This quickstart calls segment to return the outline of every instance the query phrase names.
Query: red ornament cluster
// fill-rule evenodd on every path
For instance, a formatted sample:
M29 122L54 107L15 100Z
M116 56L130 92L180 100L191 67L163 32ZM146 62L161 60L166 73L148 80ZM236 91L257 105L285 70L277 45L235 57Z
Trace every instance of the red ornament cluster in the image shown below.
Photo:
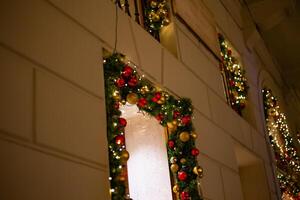
M123 69L122 74L121 72L121 77L116 80L115 83L118 88L121 88L125 86L126 84L127 83L129 87L135 87L137 85L138 81L137 77L135 76L133 72L135 71L129 66L127 64Z

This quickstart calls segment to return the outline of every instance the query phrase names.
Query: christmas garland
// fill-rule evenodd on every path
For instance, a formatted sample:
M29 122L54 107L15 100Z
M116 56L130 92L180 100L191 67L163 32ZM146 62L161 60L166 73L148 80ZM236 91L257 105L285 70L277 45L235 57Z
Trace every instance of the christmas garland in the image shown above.
M174 193L178 199L185 200L201 200L198 185L199 181L197 179L203 177L203 170L197 163L196 158L200 151L195 147L195 140L197 136L191 121L193 110L190 100L185 98L179 99L156 87L149 81L141 77L130 63L125 63L124 55L114 54L104 59L105 88L106 100L107 124L107 135L109 147L110 180L111 186L111 195L113 200L129 199L127 177L126 163L129 158L129 154L126 150L125 135L126 119L122 118L119 107L125 103L136 104L140 110L156 118L160 124L166 128L168 133L167 149L169 161L170 171L173 178L172 184Z
M291 135L287 124L285 115L280 110L277 99L273 95L270 89L262 89L263 94L264 110L265 116L267 129L269 136L269 138L274 150L277 167L277 177L279 181L280 187L283 193L293 197L293 199L298 200L300 199L300 161Z
M166 0L143 0L144 2L145 23L145 25L148 29L149 32L158 31L163 27L168 25L170 23L169 16L169 8L168 8Z
M221 52L221 61L220 66L222 73L224 73L226 84L228 91L228 95L229 101L233 109L237 111L240 114L245 107L248 89L249 89L247 82L247 80L245 77L245 72L242 68L237 59L233 56L232 55L232 51L229 47L229 46L224 37L222 34L218 34Z

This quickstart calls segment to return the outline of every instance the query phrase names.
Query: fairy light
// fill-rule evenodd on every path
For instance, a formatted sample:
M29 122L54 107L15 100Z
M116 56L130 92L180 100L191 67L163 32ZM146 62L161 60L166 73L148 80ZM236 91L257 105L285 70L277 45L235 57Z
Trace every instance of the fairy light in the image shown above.
M296 149L294 146L294 142L288 127L285 114L281 112L280 107L276 98L269 89L263 89L262 91L264 99L264 107L266 123L266 127L268 132L271 144L274 150L277 164L277 178L279 181L280 187L283 193L283 196L287 196L289 197L284 199L296 200L300 194L300 189L297 183L299 182L300 170L300 164Z

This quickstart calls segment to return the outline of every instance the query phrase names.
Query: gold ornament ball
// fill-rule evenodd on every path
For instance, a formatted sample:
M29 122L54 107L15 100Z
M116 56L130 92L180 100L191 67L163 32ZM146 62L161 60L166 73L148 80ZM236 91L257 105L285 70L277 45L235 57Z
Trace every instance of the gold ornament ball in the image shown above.
M169 129L173 129L174 128L174 124L171 122L167 122L167 126Z
M170 24L170 20L166 18L162 21L162 25L165 26L169 25Z
M202 178L203 176L203 171L202 167L198 166L195 166L193 169L193 173L197 175L198 175L198 177Z
M119 93L119 91L114 91L112 95L114 100L118 101L122 98L121 97Z
M181 160L180 158L180 163L183 164L184 164L188 161L184 158L182 158Z
M174 173L175 173L179 170L179 166L176 164L172 164L170 167L171 171Z
M177 125L176 126L178 125L178 121L176 120L174 120L172 121L173 125Z
M128 161L128 160L130 156L128 151L127 150L123 150L121 153L120 157L122 162L124 162Z
M197 134L194 132L193 132L190 134L193 139L196 139L197 138Z
M158 22L160 20L160 16L158 14L154 13L155 14L152 14L150 18L155 22Z
M150 5L152 8L156 8L157 6L157 2L153 0L154 1L151 1Z
M173 192L177 194L178 192L179 194L180 189L178 185L177 184L173 186Z
M127 102L130 104L136 104L138 100L138 95L135 93L129 93L126 98Z
M186 142L189 141L190 137L189 133L187 132L182 132L181 134L180 132L179 138L182 142Z
M157 102L158 104L162 104L165 103L165 97L162 96Z

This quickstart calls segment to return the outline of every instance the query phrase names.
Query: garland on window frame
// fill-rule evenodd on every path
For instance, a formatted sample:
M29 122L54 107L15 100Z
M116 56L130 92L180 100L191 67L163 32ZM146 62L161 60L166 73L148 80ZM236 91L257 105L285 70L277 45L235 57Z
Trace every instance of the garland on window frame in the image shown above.
M249 87L247 83L247 80L245 76L245 72L237 59L232 55L232 51L229 47L228 43L227 42L222 34L218 34L219 41L221 52L221 60L220 67L223 74L224 72L226 84L228 91L228 98L232 108L241 115L242 111L245 107L246 104L247 94Z
M145 25L150 33L153 32L159 31L162 27L166 26L170 23L169 14L169 9L166 0L144 0Z
M128 192L128 181L126 164L130 154L126 151L125 135L126 119L121 118L121 113L119 107L128 103L137 105L141 112L147 113L157 119L159 123L167 129L168 133L167 149L169 161L170 172L173 178L172 189L177 199L186 200L202 200L199 190L199 180L203 175L203 170L197 163L196 158L200 151L195 147L195 140L197 137L191 120L193 112L193 108L189 99L184 98L178 99L164 91L156 87L149 81L140 76L130 62L125 63L125 59L123 55L119 54L114 54L104 59L105 90L106 96L107 128L107 134L109 149L110 178L111 188L111 196L113 200L117 200L130 199Z
M295 200L300 200L300 162L294 143L293 139L289 131L285 115L281 111L277 99L273 95L271 90L266 88L262 90L263 95L264 109L267 130L269 135L270 142L274 150L277 168L277 175L282 193L289 196Z

